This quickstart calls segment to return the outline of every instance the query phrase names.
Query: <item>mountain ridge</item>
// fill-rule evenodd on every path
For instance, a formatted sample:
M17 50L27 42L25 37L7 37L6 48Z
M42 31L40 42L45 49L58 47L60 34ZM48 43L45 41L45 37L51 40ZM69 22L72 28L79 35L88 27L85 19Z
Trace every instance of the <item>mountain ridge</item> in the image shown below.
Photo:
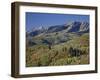
M60 25L51 26L47 28L42 27L40 30L40 28L36 30L31 31L33 32L27 33L27 37L26 38L28 39L26 39L29 45L34 46L32 45L43 44L50 45L55 44L53 45L57 44L64 43L75 38L77 38L86 33L89 33L89 23L87 22L71 22L73 23Z
M51 26L47 28L42 27L40 30L40 28L32 31L28 33L30 36L34 36L38 35L42 33L49 33L58 32L64 30L66 30L66 32L89 32L89 23L87 22L73 22L69 24L67 23L68 24L58 25Z

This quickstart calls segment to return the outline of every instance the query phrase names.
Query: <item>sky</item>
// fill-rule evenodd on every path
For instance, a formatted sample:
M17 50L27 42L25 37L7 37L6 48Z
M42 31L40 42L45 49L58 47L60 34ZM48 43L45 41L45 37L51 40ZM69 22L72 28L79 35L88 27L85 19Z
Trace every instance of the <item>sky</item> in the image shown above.
M29 31L35 28L37 28L42 27L40 26L47 27L56 25L60 25L65 24L69 22L75 21L84 22L89 22L89 15L82 15L68 14L61 14L47 13L38 13L30 12L26 12L26 16L25 14L26 18L26 31Z

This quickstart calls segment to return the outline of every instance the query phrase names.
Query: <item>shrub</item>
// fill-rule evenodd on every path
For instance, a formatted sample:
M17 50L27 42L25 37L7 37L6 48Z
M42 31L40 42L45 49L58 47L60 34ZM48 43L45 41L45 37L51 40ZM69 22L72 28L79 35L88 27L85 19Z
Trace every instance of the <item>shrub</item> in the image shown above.
M60 66L58 65L62 66L60 65L66 65L67 63L67 58L62 58L60 59L59 59L55 61L54 60L51 64L50 62L50 65L55 66Z

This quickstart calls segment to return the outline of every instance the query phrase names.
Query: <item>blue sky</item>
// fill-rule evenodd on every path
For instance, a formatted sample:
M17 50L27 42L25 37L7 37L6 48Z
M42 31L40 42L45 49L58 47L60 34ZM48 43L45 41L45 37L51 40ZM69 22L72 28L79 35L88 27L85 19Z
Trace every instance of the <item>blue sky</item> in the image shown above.
M89 15L81 15L67 14L58 14L44 13L40 13L26 12L26 31L30 31L30 30L35 28L38 27L42 26L46 27L54 25L58 25L65 24L72 21L88 22L89 22Z

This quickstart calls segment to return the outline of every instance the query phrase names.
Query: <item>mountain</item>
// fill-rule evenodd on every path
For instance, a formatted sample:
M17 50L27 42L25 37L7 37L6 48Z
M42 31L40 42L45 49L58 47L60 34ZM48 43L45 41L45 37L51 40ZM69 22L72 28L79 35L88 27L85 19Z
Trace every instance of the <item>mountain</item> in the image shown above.
M45 28L41 26L41 27L33 29L29 34L31 36L35 36L39 34L43 33L48 29L46 28Z
M64 30L66 30L66 32L89 32L89 23L87 22L74 22L70 23L61 25L49 26L51 27L47 28L42 27L33 31L28 34L31 36L35 36L42 33L49 33L58 32Z
M75 65L88 64L90 63L89 58L89 47L90 49L89 42L89 23L87 22L68 22L67 24L57 25L46 27L44 26L35 28L31 31L30 32L26 32L26 67L48 66L52 66Z
M89 31L89 23L85 22L73 22L69 24L59 25L49 27L47 32L49 33L52 32L50 33L55 32L61 31L66 29L67 32L84 32Z
M77 37L79 37L84 34L87 33L88 35L89 31L89 23L87 22L70 22L70 23L59 25L49 26L51 27L46 28L44 27L38 28L34 30L29 33L27 33L27 40L28 44L32 46L33 45L41 44L52 45L53 43L53 45L57 44L64 43L73 39Z

